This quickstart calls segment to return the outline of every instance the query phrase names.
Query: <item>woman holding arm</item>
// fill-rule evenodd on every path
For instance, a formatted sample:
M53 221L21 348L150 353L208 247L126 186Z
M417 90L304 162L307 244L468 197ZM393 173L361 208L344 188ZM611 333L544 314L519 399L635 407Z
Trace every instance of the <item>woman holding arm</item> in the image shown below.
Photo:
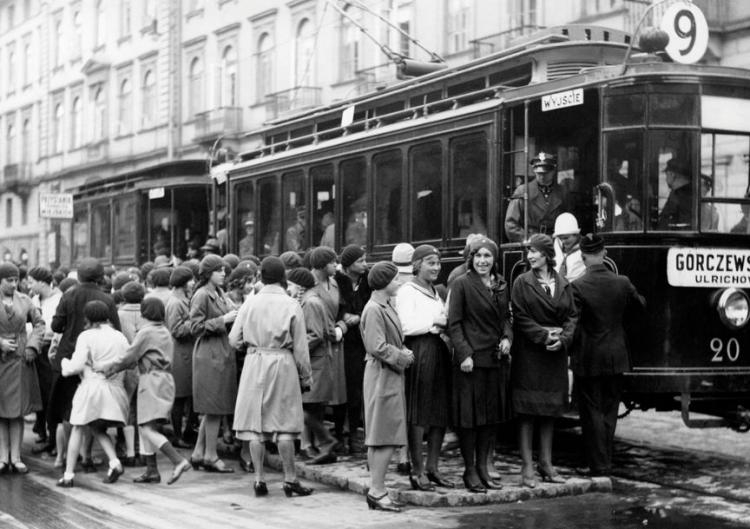
M566 482L556 471L551 463L554 418L563 414L567 407L568 399L567 350L573 339L577 317L571 285L554 270L554 242L548 235L536 234L529 239L527 256L531 269L518 277L514 282L511 295L516 339L513 350L513 366L511 374L513 410L519 417L519 442L522 461L522 485L534 489L537 484L534 476L532 446L534 423L538 422L540 433L540 446L538 472L545 481L560 483Z
M453 411L465 468L463 477L466 488L471 492L482 493L490 489L501 489L500 485L491 479L488 468L488 457L492 448L493 433L496 427L510 418L511 413L506 393L505 374L509 368L509 354L513 338L509 308L507 283L498 271L498 247L492 240L483 237L473 240L469 248L468 272L453 281L450 293L449 320L450 336L454 346L454 376Z
M400 287L397 267L391 262L379 262L374 265L368 274L368 282L373 291L370 299L363 310L360 326L366 351L366 363L363 385L363 394L366 438L364 443L368 448L368 463L371 475L371 482L366 501L370 509L399 512L401 505L391 500L385 487L385 474L396 447L407 445L406 420L406 407L404 389L404 371L414 360L413 353L404 347L402 327L397 314L390 301Z

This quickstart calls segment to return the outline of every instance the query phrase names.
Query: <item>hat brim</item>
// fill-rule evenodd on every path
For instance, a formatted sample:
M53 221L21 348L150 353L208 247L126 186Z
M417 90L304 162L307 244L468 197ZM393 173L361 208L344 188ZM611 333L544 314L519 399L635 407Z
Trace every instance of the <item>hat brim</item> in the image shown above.
M558 237L564 235L579 235L580 233L580 229L577 230L561 232L557 232L553 233L553 237Z
M413 267L410 265L397 265L398 273L401 274L413 274Z

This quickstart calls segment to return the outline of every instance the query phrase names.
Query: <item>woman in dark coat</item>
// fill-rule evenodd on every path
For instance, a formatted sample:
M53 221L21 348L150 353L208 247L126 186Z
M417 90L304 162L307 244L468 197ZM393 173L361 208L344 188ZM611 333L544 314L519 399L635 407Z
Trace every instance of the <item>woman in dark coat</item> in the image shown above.
M193 390L194 408L196 412L203 415L195 448L191 457L191 461L195 467L203 466L206 471L226 473L234 471L219 459L216 449L218 432L222 416L233 414L237 391L236 360L233 348L229 346L227 326L233 323L237 315L237 310L231 309L222 289L224 281L226 264L219 256L209 254L201 260L199 271L199 282L190 304L190 320L192 336L196 339L193 354Z
M390 303L391 298L395 295L400 285L397 278L398 270L393 263L383 261L375 264L368 275L368 282L373 291L371 298L363 310L360 326L367 355L363 386L366 444L368 448L368 463L371 475L371 482L367 497L368 507L372 509L398 512L401 506L389 498L385 485L385 474L396 447L407 445L406 420L406 409L404 389L404 370L413 363L414 357L412 352L404 347L401 326L397 313Z
M538 471L544 480L559 483L566 481L554 470L551 460L554 418L563 414L567 407L568 401L567 351L573 339L577 318L572 289L569 282L554 271L554 247L552 239L548 235L534 234L528 244L528 261L532 268L514 281L511 298L514 318L515 341L513 349L512 379L513 409L519 416L519 444L523 462L522 473L522 484L530 488L536 487L533 466L532 442L534 422L538 422L540 433L540 446Z
M487 488L498 489L502 487L489 477L488 463L495 427L511 418L505 381L513 335L510 321L507 284L498 271L498 247L492 240L483 237L473 240L469 249L468 272L453 281L449 297L449 329L454 348L453 411L465 467L463 478L466 488L472 492L486 492Z

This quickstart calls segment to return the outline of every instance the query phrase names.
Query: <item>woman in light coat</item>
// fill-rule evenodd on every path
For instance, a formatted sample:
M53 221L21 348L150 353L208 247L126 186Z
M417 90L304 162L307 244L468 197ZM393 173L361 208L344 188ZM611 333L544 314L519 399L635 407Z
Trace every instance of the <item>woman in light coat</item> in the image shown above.
M303 424L302 391L310 391L312 379L304 315L300 304L287 294L284 265L279 258L271 256L265 258L261 264L261 280L264 285L259 292L243 305L243 316L235 322L230 333L230 344L236 348L246 347L247 353L240 381L234 417L234 428L239 439L250 442L250 452L256 472L255 496L264 496L268 494L264 471L265 442L275 440L282 460L284 476L283 490L288 497L294 494L305 496L312 493L313 489L302 486L297 479L294 463L294 441L301 435Z
M40 312L33 304L28 296L17 291L19 276L18 268L11 263L2 263L0 267L0 296L4 310L0 310L0 473L5 472L10 467L14 472L27 473L29 468L21 461L21 449L23 434L23 416L42 409L40 389L33 361L38 353L45 328ZM27 337L26 322L32 322L32 331Z
M360 326L366 351L366 363L363 385L363 394L366 438L364 443L368 448L368 462L371 475L371 483L367 496L368 507L372 509L399 512L401 505L390 498L385 487L385 477L388 465L397 447L407 445L406 403L404 389L404 370L415 361L413 353L404 347L402 326L397 314L390 302L400 286L397 267L392 263L383 261L375 264L368 274L368 282L373 291L370 299L364 308L361 318Z
M191 332L196 340L193 353L193 392L194 408L196 412L203 415L195 448L191 457L191 462L195 468L203 467L208 472L230 473L234 471L220 460L217 453L217 440L221 417L233 413L237 392L236 359L233 349L229 346L227 326L235 321L237 310L231 309L222 289L226 272L226 264L219 256L210 254L202 259L199 269L199 282L190 304L190 316Z

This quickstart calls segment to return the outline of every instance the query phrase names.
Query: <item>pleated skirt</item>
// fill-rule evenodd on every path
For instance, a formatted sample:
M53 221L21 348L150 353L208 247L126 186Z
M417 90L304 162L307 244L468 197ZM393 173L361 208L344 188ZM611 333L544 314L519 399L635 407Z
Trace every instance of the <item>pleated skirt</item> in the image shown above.
M509 369L506 365L502 364L496 367L475 367L471 373L463 373L457 365L453 369L453 393L452 406L454 425L459 428L475 428L479 426L496 425L512 419L512 406L509 394Z
M452 379L450 354L447 347L438 334L427 334L418 336L408 337L405 341L405 346L414 352L414 363L405 371L406 381L407 422L411 425L426 427L447 427L452 426L451 408Z

